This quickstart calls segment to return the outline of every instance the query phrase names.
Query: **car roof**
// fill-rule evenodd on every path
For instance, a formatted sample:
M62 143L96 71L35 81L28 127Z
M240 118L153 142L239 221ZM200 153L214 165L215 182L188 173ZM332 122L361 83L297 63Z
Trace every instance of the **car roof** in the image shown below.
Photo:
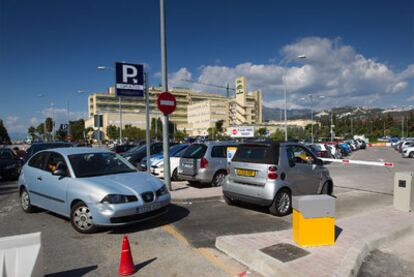
M73 147L68 148L61 148L47 149L40 152L51 151L56 152L66 156L69 155L79 154L98 153L112 153L111 151L101 148L81 147Z

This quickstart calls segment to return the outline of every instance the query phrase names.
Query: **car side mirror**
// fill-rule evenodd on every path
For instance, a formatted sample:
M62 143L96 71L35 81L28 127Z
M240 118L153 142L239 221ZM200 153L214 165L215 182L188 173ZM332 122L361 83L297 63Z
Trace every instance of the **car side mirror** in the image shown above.
M320 159L316 158L315 163L317 165L322 166L323 165L323 161Z

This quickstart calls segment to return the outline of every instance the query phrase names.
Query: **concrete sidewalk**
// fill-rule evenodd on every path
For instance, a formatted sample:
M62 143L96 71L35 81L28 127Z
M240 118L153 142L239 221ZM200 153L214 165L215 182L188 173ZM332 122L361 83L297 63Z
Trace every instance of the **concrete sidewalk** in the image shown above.
M222 187L198 187L190 186L185 180L180 182L172 182L172 190L170 193L172 198L172 202L180 203L181 202L206 201L209 200L222 199Z
M264 253L260 249L275 245L289 244L291 246L298 246L292 241L292 229L283 231L219 237L216 240L216 247L233 258L265 276L356 276L363 259L372 250L403 235L410 233L414 230L414 213L406 213L394 210L391 206L368 214L341 219L336 222L337 238L334 246L296 248L297 252L305 256L295 258L294 251L286 251L286 256L292 255L292 260L283 262Z

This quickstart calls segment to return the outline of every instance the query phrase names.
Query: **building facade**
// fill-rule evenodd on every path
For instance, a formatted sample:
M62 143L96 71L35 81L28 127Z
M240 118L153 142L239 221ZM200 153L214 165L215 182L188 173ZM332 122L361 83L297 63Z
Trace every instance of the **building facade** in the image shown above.
M169 116L170 121L174 122L178 130L187 132L190 135L202 135L207 134L209 128L215 126L215 122L223 119L225 128L229 126L252 124L258 124L262 123L262 98L261 91L247 92L246 80L243 76L236 80L236 95L228 98L224 95L209 93L195 92L186 88L173 88L170 92L176 97L176 111ZM106 132L107 126L112 125L119 127L122 119L122 126L131 125L142 129L146 129L146 122L145 109L146 101L145 97L141 98L131 97L122 97L121 100L116 95L115 90L112 86L107 93L93 93L88 98L88 117L85 121L86 127L93 127L93 116L97 114L103 115L103 124L102 131L106 139ZM158 95L162 92L161 88L155 87L149 88L150 118L161 118L162 114L158 110L156 102Z

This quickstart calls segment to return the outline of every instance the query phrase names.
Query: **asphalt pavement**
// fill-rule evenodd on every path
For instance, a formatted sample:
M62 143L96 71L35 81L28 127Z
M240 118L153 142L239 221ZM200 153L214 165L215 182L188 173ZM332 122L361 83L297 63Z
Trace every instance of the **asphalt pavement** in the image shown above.
M139 269L137 275L148 276L229 276L247 269L214 249L215 237L225 235L246 234L287 229L291 226L291 216L278 218L269 214L266 209L251 205L229 206L219 200L198 202L188 201L171 205L169 212L160 218L122 228L106 229L91 235L83 235L75 232L66 218L42 210L32 214L24 214L19 205L17 189L14 182L0 183L0 237L41 231L45 273L51 276L116 276L121 248L122 236L128 234L131 244L134 261ZM373 148L353 153L351 159L366 160L382 160L397 163L395 168L383 168L351 165L333 164L328 165L335 184L334 193L337 197L337 218L344 218L392 205L392 192L394 171L414 170L414 159L403 159L394 150L385 148ZM373 252L361 268L379 267L384 253L399 258L405 255L403 244L392 249L381 249L377 252ZM413 241L409 240L405 244L413 248ZM388 268L394 268L398 265L393 263ZM361 276L376 276L366 274L362 271ZM383 268L387 268L386 263L382 263ZM405 259L401 264L406 265Z

